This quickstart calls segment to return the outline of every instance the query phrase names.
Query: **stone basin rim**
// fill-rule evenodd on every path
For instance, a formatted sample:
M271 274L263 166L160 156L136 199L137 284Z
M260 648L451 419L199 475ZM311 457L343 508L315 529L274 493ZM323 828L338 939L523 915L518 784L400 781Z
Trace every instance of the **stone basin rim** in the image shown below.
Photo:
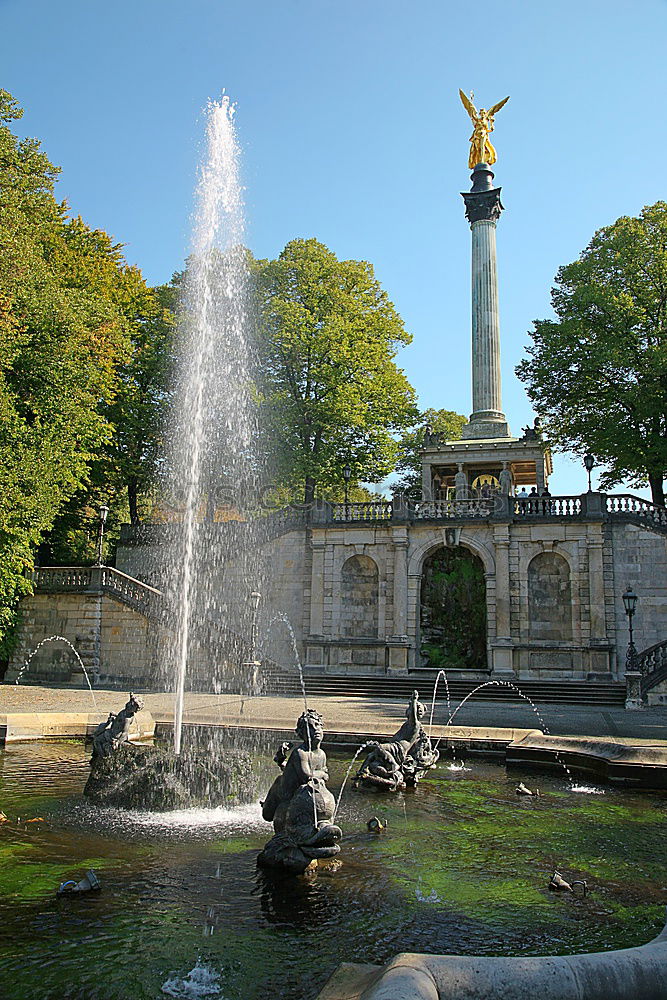
M497 957L483 956L435 955L416 953L400 953L383 967L342 963L334 972L316 1000L445 1000L451 996L461 1000L486 1000L490 997L502 997L506 1000L524 1000L529 996L540 996L542 1000L644 1000L663 1000L667 993L667 923L658 936L644 945L612 951L559 956Z

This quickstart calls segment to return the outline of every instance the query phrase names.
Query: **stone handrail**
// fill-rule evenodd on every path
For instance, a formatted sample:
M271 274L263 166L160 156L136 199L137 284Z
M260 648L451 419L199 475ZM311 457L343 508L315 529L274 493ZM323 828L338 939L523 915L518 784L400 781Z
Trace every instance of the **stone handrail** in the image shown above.
M510 498L514 515L540 517L577 517L582 514L584 507L581 496L551 496L545 497L531 496L527 498Z
M495 493L488 497L469 497L458 499L410 501L397 496L392 502L376 500L333 504L320 500L311 505L281 510L245 521L203 522L199 527L202 532L210 534L211 542L231 535L235 546L240 548L261 544L288 532L316 524L338 523L428 521L471 521L487 518L502 521L517 519L561 519L586 518L630 521L661 533L667 533L667 509L632 495L613 495L591 492L580 495L540 496L523 498ZM122 525L120 545L158 544L180 530L178 523ZM80 568L63 568L63 572L83 572Z
M33 570L32 579L36 589L44 591L52 590L63 591L80 591L91 586L93 574L95 567L59 567L37 567Z
M612 516L620 516L626 519L635 519L653 526L667 530L667 508L630 494L606 495L606 512Z
M642 697L646 696L649 691L667 678L667 640L663 640L638 654L637 659L637 666L642 675L641 684Z
M392 518L392 503L388 501L370 501L366 502L355 502L331 504L332 516L334 521L365 521L388 520Z

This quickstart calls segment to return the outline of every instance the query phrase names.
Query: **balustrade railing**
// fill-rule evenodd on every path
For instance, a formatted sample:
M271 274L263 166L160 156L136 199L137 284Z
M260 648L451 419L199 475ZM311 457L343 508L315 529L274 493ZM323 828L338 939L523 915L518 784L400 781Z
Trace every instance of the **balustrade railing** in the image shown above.
M637 656L637 666L642 675L641 687L643 696L659 683L667 678L667 639L646 649Z
M640 519L648 523L667 528L667 508L633 495L606 495L606 512L612 516L618 515Z
M37 589L50 590L69 590L78 591L91 586L92 576L94 567L36 567L33 572L33 580Z
M478 518L487 518L493 515L497 507L494 496L487 498L456 499L425 501L419 501L414 504L414 514L416 519L425 520L459 519Z
M564 517L575 517L582 514L582 496L530 496L526 498L511 498L511 503L514 514L518 516L549 517L553 516Z
M367 502L356 502L332 504L331 507L334 521L368 521L387 520L392 517L393 504L389 501L371 501Z

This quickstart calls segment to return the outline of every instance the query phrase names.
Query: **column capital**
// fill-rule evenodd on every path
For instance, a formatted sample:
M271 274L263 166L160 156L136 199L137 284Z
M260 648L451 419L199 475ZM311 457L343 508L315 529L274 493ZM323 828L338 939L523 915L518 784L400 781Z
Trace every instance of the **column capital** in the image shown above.
M470 192L461 193L465 203L466 218L472 226L478 222L488 222L494 224L499 220L503 207L500 198L501 187L495 188L492 185L494 174L486 164L477 164L471 176L473 184Z

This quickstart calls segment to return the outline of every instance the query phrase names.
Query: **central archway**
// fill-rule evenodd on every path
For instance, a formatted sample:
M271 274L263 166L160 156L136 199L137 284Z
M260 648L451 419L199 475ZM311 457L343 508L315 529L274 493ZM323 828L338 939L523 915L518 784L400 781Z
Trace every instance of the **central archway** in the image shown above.
M482 561L465 546L439 547L425 559L422 569L420 600L420 645L422 655L427 657L429 666L441 668L486 670L487 664L487 625L485 573Z

